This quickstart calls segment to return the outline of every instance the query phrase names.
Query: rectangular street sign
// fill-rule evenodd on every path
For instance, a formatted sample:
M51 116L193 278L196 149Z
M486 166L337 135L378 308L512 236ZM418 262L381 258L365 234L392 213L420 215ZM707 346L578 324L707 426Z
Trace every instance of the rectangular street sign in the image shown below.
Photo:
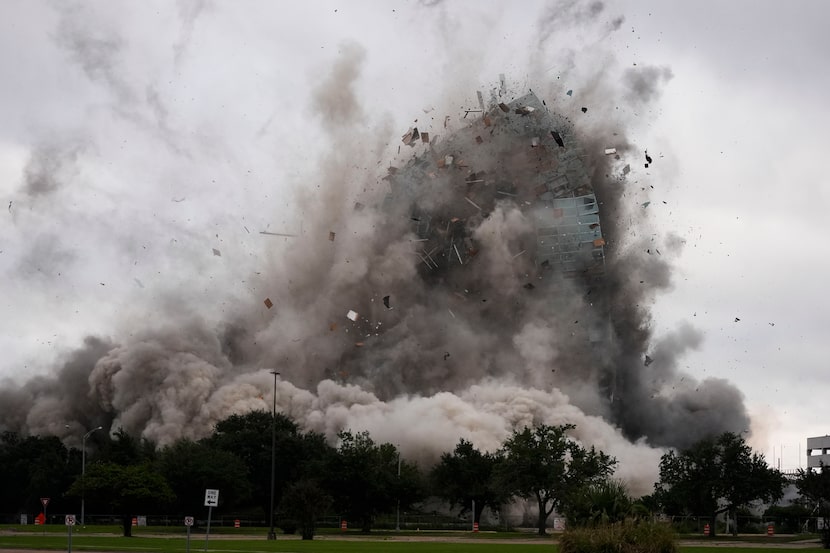
M218 505L219 489L206 489L205 493L205 497L204 506L213 507Z

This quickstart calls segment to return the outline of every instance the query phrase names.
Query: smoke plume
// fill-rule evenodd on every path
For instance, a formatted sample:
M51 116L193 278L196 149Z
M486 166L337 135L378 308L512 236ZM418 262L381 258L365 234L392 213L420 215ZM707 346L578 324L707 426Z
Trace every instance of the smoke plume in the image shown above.
M309 104L325 134L324 151L297 189L297 210L303 222L295 236L279 237L281 248L266 255L267 271L245 276L255 292L219 317L202 317L172 300L153 305L154 318L111 340L91 337L50 375L0 389L0 427L32 434L55 434L74 444L82 428L122 429L164 445L181 438L204 438L220 418L257 409L270 410L273 378L267 369L278 369L276 406L304 429L323 432L333 443L340 429L369 430L376 440L396 443L407 457L429 465L463 438L486 450L496 450L513 429L530 424L576 423L576 438L610 453L620 461L618 475L628 481L634 493L649 493L663 448L687 446L708 433L747 428L748 420L740 392L724 380L697 381L677 368L679 355L701 346L701 336L688 325L657 339L652 334L648 302L671 286L670 255L652 255L652 244L637 239L631 204L625 197L625 163L642 155L625 136L625 119L600 100L612 89L632 107L655 101L671 71L647 66L615 76L586 75L582 93L593 117L584 117L576 103L548 111L547 102L528 110L532 97L501 85L483 112L422 122L407 144L397 138L404 130L362 124L367 117L357 90L368 52L356 43L344 43L328 71L317 80ZM561 170L578 186L570 196L596 194L602 231L602 274L570 278L535 255L540 229L553 211L540 208L534 190L542 175ZM139 97L117 71L118 38L105 35L91 39L73 24L63 27L61 39L90 79L102 81L132 111ZM602 2L570 2L538 20L539 44L550 41L559 25L582 25L605 12ZM43 155L27 168L27 193L43 194L58 186ZM187 25L175 53L179 62L203 3L195 3L181 14ZM146 100L165 134L167 113L154 89L147 88ZM565 97L564 87L540 83L538 98ZM537 142L513 131L551 122ZM451 247L433 248L426 236L440 236ZM603 153L613 135L616 157Z

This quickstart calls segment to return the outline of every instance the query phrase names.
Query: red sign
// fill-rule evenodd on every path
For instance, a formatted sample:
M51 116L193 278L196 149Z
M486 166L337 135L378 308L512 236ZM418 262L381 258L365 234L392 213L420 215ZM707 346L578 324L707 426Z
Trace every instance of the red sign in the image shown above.
M48 505L50 501L50 498L40 498L40 500L44 508L45 509Z

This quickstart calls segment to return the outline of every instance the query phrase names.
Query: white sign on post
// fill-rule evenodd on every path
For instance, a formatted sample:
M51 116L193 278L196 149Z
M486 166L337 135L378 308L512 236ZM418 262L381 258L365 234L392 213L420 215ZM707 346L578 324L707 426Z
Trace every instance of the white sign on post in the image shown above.
M73 515L69 514L65 516L65 525L68 526L74 526L76 522L75 519L75 515Z
M205 497L204 506L213 507L218 505L219 489L206 489L205 493Z

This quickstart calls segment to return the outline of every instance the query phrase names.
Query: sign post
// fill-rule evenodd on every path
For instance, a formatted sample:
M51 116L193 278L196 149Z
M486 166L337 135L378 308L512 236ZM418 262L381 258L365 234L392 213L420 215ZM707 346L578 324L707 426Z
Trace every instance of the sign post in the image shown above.
M185 516L184 523L186 527L187 532L186 547L186 553L190 553L190 546L191 528L194 522L194 518L191 516Z
M69 514L65 516L65 525L67 526L68 534L68 553L72 553L72 529L75 524L75 515Z
M205 498L204 505L209 507L208 515L204 550L206 553L208 544L211 520L212 508L218 505L219 489L205 489Z
M46 509L50 501L50 498L46 497L40 498L43 508L44 521L43 526L43 533L45 536L45 527L47 522L46 513Z

